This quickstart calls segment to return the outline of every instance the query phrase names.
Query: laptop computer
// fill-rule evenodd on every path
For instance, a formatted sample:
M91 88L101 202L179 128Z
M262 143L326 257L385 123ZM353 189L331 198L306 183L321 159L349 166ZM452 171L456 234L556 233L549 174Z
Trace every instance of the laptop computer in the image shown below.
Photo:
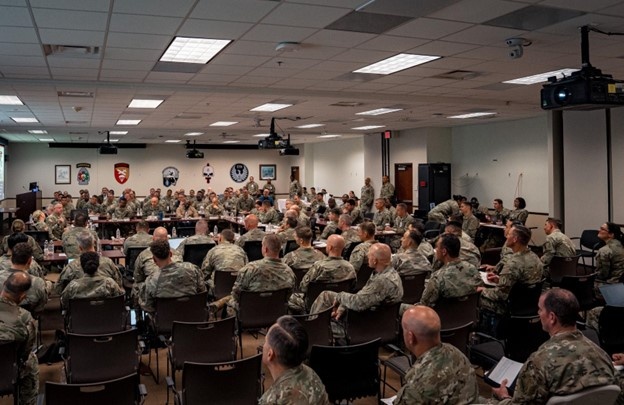
M604 298L607 305L611 306L620 307L624 307L624 283L618 283L616 284L605 284L599 285L600 291Z
M173 249L177 249L177 248L184 239L185 238L171 238L173 239L169 239L169 244L172 250Z

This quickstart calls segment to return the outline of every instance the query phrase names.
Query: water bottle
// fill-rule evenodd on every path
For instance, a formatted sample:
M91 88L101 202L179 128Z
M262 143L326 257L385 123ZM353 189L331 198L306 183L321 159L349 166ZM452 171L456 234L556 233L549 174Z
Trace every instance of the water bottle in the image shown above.
M51 239L48 243L48 255L51 256L54 254L54 243Z
M31 223L32 225L33 221L33 217L32 212L29 216L29 223Z
M117 228L115 234L116 239L120 239L121 237L121 233L119 228Z
M176 227L173 227L172 230L172 238L177 238L177 232Z
M99 238L97 241L97 253L100 254L101 254L101 241Z
M216 224L213 229L213 235L215 238L218 234L218 228Z
M46 241L48 240L44 241L43 253L46 255L48 255L48 241Z

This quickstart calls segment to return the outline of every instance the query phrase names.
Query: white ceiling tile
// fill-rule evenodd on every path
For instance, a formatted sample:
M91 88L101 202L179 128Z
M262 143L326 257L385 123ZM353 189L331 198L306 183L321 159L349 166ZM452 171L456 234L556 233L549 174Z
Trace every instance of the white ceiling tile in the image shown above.
M273 42L277 45L278 42L286 41L301 42L318 30L312 28L294 27L282 26L263 24L258 24L243 36L242 39L252 41L264 41Z
M233 55L234 54L221 54L209 63L211 64L230 65L255 66L259 66L263 64L270 59L269 57L259 56Z
M28 8L24 7L3 7L2 12L0 15L0 25L7 26L15 26L32 27L33 25L30 14Z
M43 53L40 45L34 44L26 44L4 43L0 42L0 55L5 55L28 56L42 56Z
M430 17L449 20L479 23L504 15L527 6L525 4L509 1L497 0L481 0L477 1L471 0L462 0L434 13L430 14Z
M495 44L493 45L504 44L505 39L516 36L521 36L525 34L525 31L490 26L478 25L448 36L444 38L445 41L485 45Z
M621 3L621 0L594 0L590 1L580 0L545 0L540 3L540 5L572 9L591 12L598 10L600 10L618 3ZM609 10L602 10L601 13L609 14Z
M42 56L3 56L0 60L0 68L3 66L40 66L45 66L46 64L45 58Z
M285 25L301 27L312 27L321 28L327 26L350 12L349 9L298 4L281 3L278 7L271 12L268 16L263 19L263 23L281 25ZM314 19L309 17L314 15Z
M60 29L51 29L43 28L39 30L42 43L46 44L86 46L103 46L104 42L105 32L103 31L66 30Z
M578 27L585 25L589 25L594 26L604 31L611 31L624 30L624 19L616 16L609 16L597 14L586 14L554 25L553 25L540 29L540 31L556 34L573 35L580 39L580 34ZM592 39L598 35L591 35Z
M172 36L140 34L118 33L111 32L108 36L107 46L123 48L154 49L161 50L161 54L174 38Z
M186 73L181 73L159 72L150 72L144 81L148 81L169 82L167 81L176 82L183 82L187 81L192 78L194 74Z
M36 24L40 28L56 28L74 30L84 30L105 31L108 18L108 13L82 11L60 10L43 9L39 8L32 9Z
M338 7L342 7L352 9L354 9L362 4L362 0L342 0L338 3L334 0L287 0L288 2L293 3L301 3L317 5L333 6Z
M0 26L0 37L2 42L25 43L39 43L39 40L37 36L35 28L17 27L12 27Z
M191 8L195 0L178 0L174 1L168 0L115 0L113 12L117 13L138 14L144 15L165 16L183 17L187 15Z
M387 51L404 52L417 46L422 45L430 41L427 39L410 38L386 35L380 35L356 47L359 49L382 50Z
M115 60L105 59L102 64L102 69L125 70L138 70L146 72L152 69L155 63L151 61L135 61L119 60Z
M52 67L63 67L70 68L74 67L79 68L90 68L95 69L99 68L100 60L98 59L87 59L64 57L47 57L48 64Z
M417 38L438 39L443 37L463 30L472 26L473 24L454 21L449 21L437 19L425 18L419 18L408 22L395 29L391 30L387 32L388 35L412 37Z
M463 44L445 41L433 41L428 43L421 46L418 46L408 51L408 53L413 53L429 55L446 56L450 56L458 54L473 49L478 48L478 46L469 44Z
M388 52L356 49L352 49L338 55L331 59L338 61L372 63L385 59L396 54L395 52Z
M330 30L322 30L306 39L306 43L318 46L354 47L363 43L375 37L375 34Z
M174 34L182 22L182 18L165 17L157 16L151 16L124 14L114 13L111 18L110 25L110 31L113 32L138 33L147 34Z
M162 54L162 51L158 50L138 49L121 48L117 48L107 47L104 56L105 60L125 60L148 61L154 62L158 60Z
M260 42L240 40L231 44L223 51L223 55L235 54L242 55L246 55L267 56L272 57L279 54L275 50L275 43L271 42Z
M278 3L269 1L257 0L200 0L189 17L196 18L231 21L252 22L258 22L274 8L278 5Z
M56 0L52 1L46 0L30 0L31 6L37 8L60 9L94 11L108 12L110 5L110 0Z
M240 22L230 22L210 20L190 19L184 22L177 35L184 36L218 39L237 39L254 26L253 24Z

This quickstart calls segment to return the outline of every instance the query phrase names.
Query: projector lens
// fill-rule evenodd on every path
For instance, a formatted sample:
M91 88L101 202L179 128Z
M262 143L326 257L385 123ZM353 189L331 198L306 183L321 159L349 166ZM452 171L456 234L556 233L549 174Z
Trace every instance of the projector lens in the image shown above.
M569 100L571 95L568 89L566 88L557 88L555 94L555 99L558 103L562 104L566 104Z

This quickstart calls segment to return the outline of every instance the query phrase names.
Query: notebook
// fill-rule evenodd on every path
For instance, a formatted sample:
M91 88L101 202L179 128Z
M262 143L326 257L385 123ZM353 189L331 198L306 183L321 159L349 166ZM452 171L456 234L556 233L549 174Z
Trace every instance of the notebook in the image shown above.
M607 305L611 306L620 307L624 307L624 283L618 283L616 284L605 284L599 285L600 291L604 298Z

